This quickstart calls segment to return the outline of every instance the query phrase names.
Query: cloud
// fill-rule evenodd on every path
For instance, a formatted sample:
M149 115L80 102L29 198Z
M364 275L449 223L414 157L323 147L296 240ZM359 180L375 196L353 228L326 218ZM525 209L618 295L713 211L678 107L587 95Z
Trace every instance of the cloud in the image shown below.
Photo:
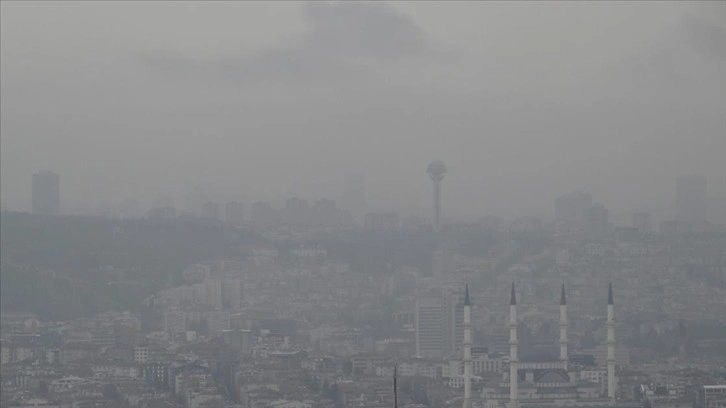
M425 33L410 17L400 12L388 4L376 2L340 2L336 3L318 2L305 3L303 10L310 29L305 39L305 47L331 56L342 57L363 57L377 59L394 59L422 54L429 51Z
M402 13L389 4L377 2L344 2L331 3L325 2L309 2L303 4L303 15L306 29L302 35L279 44L247 55L227 55L209 59L197 59L180 54L162 51L140 55L140 60L145 65L165 72L202 73L208 76L240 81L280 81L287 82L324 81L328 83L353 77L359 80L376 75L382 64L393 64L407 59L436 58L436 52L430 44L424 30L410 17ZM376 69L367 69L373 65Z

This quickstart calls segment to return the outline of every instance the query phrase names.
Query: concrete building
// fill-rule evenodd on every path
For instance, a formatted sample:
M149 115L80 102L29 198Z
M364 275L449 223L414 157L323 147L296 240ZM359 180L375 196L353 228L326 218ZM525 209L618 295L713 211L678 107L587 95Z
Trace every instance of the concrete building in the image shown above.
M420 357L443 357L446 344L445 331L446 324L444 303L442 298L436 297L421 298L417 300L415 322L416 348L416 355Z
M164 331L172 335L180 333L184 333L186 330L186 315L183 311L177 310L168 310L164 312Z
M216 337L222 335L223 331L230 329L230 315L229 311L223 310L219 310L217 311L213 311L209 313L207 320L210 335Z
M698 402L697 406L700 408L722 408L726 407L726 385L704 385L699 390Z
M148 361L149 355L149 351L147 347L142 345L139 345L134 347L134 361L138 364L144 364Z

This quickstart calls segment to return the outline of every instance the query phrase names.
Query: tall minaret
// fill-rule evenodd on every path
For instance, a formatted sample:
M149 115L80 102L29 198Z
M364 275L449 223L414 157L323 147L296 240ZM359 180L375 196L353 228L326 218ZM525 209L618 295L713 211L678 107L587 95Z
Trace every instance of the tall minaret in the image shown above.
M568 345L567 330L568 326L567 313L567 306L566 302L565 287L563 283L561 288L560 311L560 320L559 324L560 330L560 361L566 366L563 368L567 369L568 357Z
M464 353L464 392L465 392L463 408L472 408L471 397L472 362L471 355L471 346L472 342L471 335L471 306L468 283L465 290L464 309L464 319L463 323L464 333L463 347Z
M614 303L612 285L610 282L608 292L607 317L607 357L608 389L608 396L614 403L615 399L615 393L616 383L615 376L615 339L614 328L615 324L614 319Z
M510 320L509 324L510 332L510 338L509 342L510 346L510 404L512 408L518 407L518 364L517 347L518 343L517 336L517 306L514 283L512 283L510 299Z

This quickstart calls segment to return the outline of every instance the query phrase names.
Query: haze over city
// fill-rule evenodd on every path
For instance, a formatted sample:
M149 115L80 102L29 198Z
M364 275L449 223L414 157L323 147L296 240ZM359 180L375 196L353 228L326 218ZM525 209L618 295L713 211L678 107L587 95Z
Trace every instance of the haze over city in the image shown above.
M172 197L179 208L189 190L203 188L211 197L281 203L290 196L340 198L344 172L364 173L371 208L427 214L431 188L423 170L431 159L442 159L451 170L445 186L446 216L470 218L490 214L508 217L531 214L551 217L553 198L577 189L592 193L616 215L639 209L672 209L675 177L700 173L708 179L710 211L723 219L726 209L725 119L726 9L721 2L456 3L418 2L376 3L260 3L248 2L188 3L2 2L2 204L7 208L30 210L30 175L43 168L63 175L63 205L70 212L93 212L98 207L133 198L148 207L159 197Z
M726 2L480 1L137 2L0 1L0 408L726 408Z

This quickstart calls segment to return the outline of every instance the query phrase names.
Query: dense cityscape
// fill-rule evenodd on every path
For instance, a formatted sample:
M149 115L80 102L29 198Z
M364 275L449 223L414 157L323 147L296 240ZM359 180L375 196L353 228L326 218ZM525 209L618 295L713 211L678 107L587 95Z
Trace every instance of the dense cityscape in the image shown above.
M0 0L0 408L726 408L726 1L72 1Z
M403 407L589 406L714 407L723 405L726 370L726 282L725 277L726 233L723 226L708 223L705 217L706 182L700 175L678 178L675 189L676 217L654 228L648 212L636 211L629 226L613 226L605 208L586 193L576 192L557 198L552 222L529 216L508 222L490 215L475 223L455 223L441 217L445 164L436 160L426 168L433 185L432 217L400 218L396 212L358 214L324 198L311 206L306 200L290 198L283 209L256 201L246 213L244 203L207 203L178 212L173 206L151 208L143 218L60 215L60 175L45 170L34 175L32 213L2 213L2 406L14 407L385 407L394 405L393 376L397 376L397 404ZM343 192L352 209L365 209L365 183L360 175L348 178Z

